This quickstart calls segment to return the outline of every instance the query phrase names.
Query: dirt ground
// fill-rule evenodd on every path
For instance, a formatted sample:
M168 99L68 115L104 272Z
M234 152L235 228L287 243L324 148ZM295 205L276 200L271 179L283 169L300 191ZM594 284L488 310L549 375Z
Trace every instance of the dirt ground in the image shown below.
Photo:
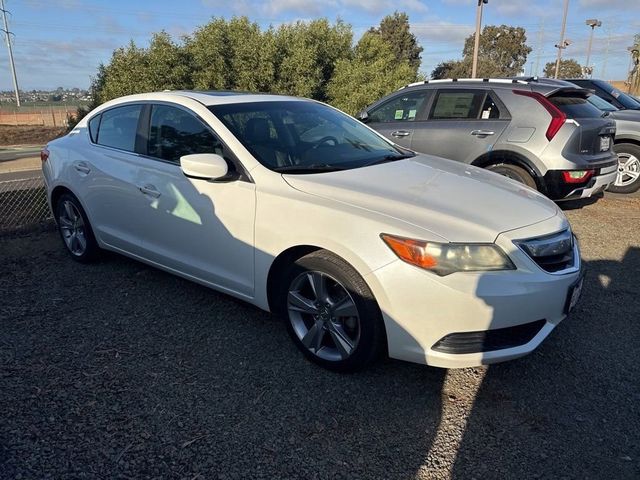
M607 196L592 204L564 206L579 240L587 273L583 296L575 311L529 357L488 367L446 370L387 360L362 373L341 376L321 369L307 362L288 339L282 321L237 300L113 253L92 265L78 265L68 257L55 231L0 237L0 479L295 479L602 479L640 479L640 304L637 297L640 266L640 198Z
M44 145L49 141L65 134L67 128L61 127L27 126L0 125L0 146L19 145Z

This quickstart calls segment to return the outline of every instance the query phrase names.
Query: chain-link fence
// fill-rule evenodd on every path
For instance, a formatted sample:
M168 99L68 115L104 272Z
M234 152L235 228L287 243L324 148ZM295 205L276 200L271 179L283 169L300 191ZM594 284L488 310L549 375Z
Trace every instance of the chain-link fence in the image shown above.
M43 179L39 177L5 180L0 180L0 233L15 231L49 222L52 218L50 210L47 203L46 192Z

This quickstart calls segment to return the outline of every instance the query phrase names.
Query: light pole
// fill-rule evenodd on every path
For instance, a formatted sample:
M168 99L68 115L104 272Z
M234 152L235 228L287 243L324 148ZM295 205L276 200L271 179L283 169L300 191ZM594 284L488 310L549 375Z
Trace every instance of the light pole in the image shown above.
M589 41L585 69L585 73L588 73L590 78L592 75L593 69L590 65L590 59L592 44L594 33L595 27L600 27L602 24L602 22L596 19L587 19L585 22L587 26L591 27L591 31Z
M472 66L472 72L471 77L476 79L477 73L477 65L478 59L480 38L480 34L482 19L482 12L484 4L488 4L488 0L478 0L477 5L476 27L474 48Z
M559 71L562 52L562 50L568 46L570 42L565 41L564 37L566 26L566 22L568 10L569 0L564 0L564 10L560 41L560 42L554 46L558 49L558 53L556 62L554 78L558 78Z

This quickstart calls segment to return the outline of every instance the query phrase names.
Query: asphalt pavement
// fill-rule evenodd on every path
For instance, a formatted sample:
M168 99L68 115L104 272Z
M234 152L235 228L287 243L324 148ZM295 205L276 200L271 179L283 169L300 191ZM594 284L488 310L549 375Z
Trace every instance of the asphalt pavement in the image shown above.
M342 375L328 372L306 361L289 340L281 321L240 301L118 255L107 255L97 264L81 265L68 258L55 231L0 238L0 479L364 479L640 479L640 304L637 299L640 264L640 199L606 197L590 205L576 206L566 212L580 240L587 273L583 296L576 309L534 353L522 359L488 367L446 371L387 359L362 374Z

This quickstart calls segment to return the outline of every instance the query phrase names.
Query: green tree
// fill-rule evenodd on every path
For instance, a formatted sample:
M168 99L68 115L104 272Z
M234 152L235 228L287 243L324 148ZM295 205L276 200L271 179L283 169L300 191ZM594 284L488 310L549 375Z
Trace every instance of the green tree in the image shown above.
M451 60L442 62L435 67L431 74L431 79L461 78L470 76L470 73L467 73L467 66L463 60Z
M521 27L513 27L505 25L496 26L488 25L483 28L480 38L478 57L477 76L481 78L494 77L510 77L520 75L526 63L527 56L533 50L525 44L527 39L525 30ZM463 60L449 60L438 65L432 73L432 78L467 78L471 76L475 35L473 34L466 38L462 54Z
M197 29L192 36L185 39L185 46L192 63L192 81L195 89L268 91L274 80L273 57L274 44L269 35L262 33L258 24L250 22L247 17L235 17L228 21L222 18L215 18L207 24Z
M423 50L414 34L410 32L409 16L405 13L400 13L396 11L391 15L385 16L381 21L379 27L370 29L369 32L380 35L390 46L398 62L407 61L413 69L414 67L416 74L421 63L421 54Z
M350 57L353 38L351 27L341 21L332 26L325 18L308 22L298 22L291 24L283 24L272 32L275 45L273 63L276 74L273 92L308 97L324 101L327 99L327 86L334 73L337 63Z
M561 59L560 63L559 68L558 78L582 78L583 74L581 65L574 59ZM555 69L556 61L545 63L544 76L550 78L554 78L555 73Z
M362 37L355 48L353 58L340 60L336 65L335 73L328 87L328 93L331 104L351 114L355 114L364 107L381 97L416 79L416 72L407 60L398 61L391 46L378 35L367 31Z

